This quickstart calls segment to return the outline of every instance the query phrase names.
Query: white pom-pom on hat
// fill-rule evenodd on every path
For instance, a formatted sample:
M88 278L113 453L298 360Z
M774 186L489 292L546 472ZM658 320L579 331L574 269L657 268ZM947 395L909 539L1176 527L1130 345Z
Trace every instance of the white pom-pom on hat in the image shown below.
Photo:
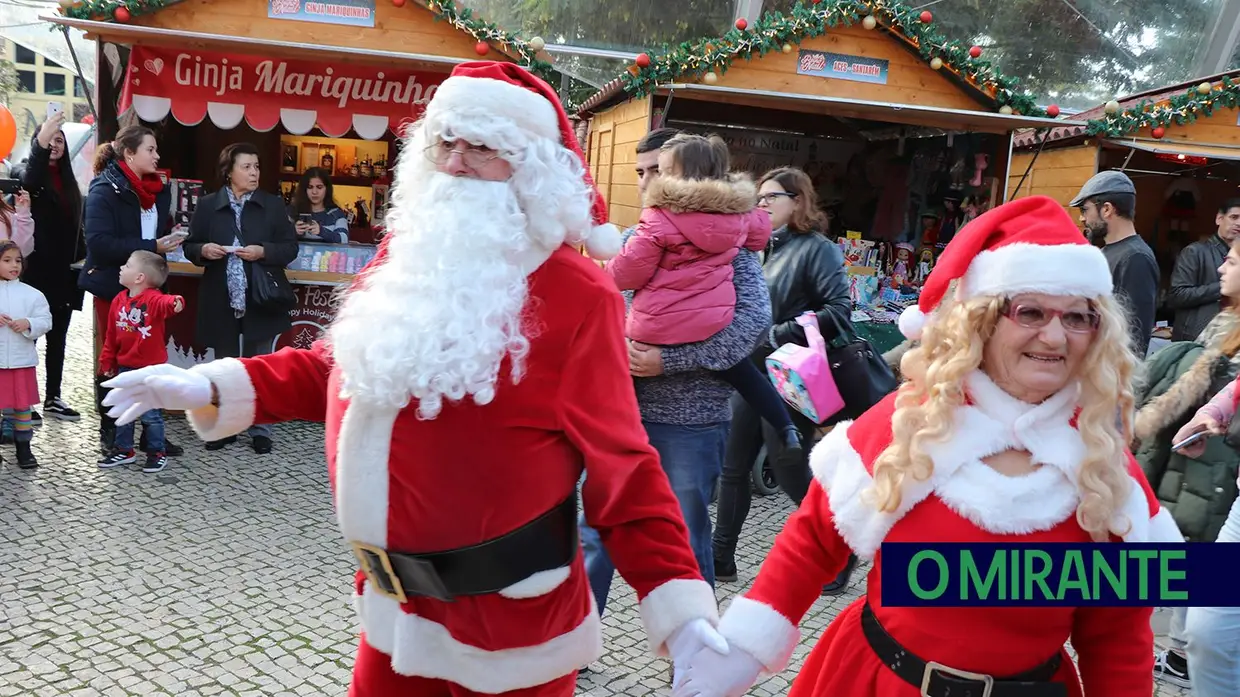
M906 308L900 315L898 321L898 327L903 335L910 340L917 341L921 338L926 321L926 316L917 305L913 305Z
M593 226L585 239L584 244L587 254L592 258L598 261L606 261L611 259L619 253L622 247L622 233L618 227L610 223Z

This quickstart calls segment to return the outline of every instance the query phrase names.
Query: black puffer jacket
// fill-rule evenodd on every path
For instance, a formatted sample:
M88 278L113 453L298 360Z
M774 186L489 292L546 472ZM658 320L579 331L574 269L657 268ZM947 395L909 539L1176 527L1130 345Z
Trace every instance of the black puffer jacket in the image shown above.
M22 180L22 185L31 195L31 214L35 224L35 250L26 261L22 280L43 293L52 309L70 307L76 310L82 309L83 293L77 286L77 273L70 266L83 258L86 250L82 229L82 202L78 182L71 168L51 168L50 150L38 144L37 135L31 139L30 153L26 161L13 170L13 176ZM61 176L59 192L50 179L54 176Z
M86 226L87 252L86 261L79 278L79 285L97 297L109 301L123 290L119 280L120 268L134 251L143 250L157 252L156 240L168 234L171 228L171 191L167 185L156 195L156 209L160 211L154 240L142 238L141 207L139 199L116 161L111 161L90 184L86 205Z
M849 282L839 246L818 233L800 233L781 228L772 235L764 263L764 274L770 292L774 325L771 333L772 345L765 347L767 353L782 344L791 342L806 345L803 328L794 320L808 310L816 313L821 334L828 343L843 329L850 331L852 305L849 295Z

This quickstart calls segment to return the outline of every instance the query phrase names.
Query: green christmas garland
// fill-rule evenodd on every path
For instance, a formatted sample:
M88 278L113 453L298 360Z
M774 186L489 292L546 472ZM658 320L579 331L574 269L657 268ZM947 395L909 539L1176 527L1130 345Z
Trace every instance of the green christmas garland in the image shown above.
M1188 89L1185 93L1173 96L1165 103L1157 104L1149 100L1144 100L1132 107L1088 121L1086 131L1089 135L1109 137L1122 137L1147 128L1167 127L1173 125L1184 125L1195 122L1198 118L1211 116L1219 108L1235 109L1240 106L1240 83L1223 76L1220 84L1210 86L1210 91L1203 94L1199 88L1207 83Z
M1000 74L988 61L970 56L971 46L945 38L934 28L934 24L921 22L921 13L895 0L810 0L800 0L787 15L772 11L744 30L735 28L720 37L682 43L674 48L666 47L644 67L633 65L621 77L625 91L634 97L649 95L659 85L674 81L686 75L702 76L711 71L724 73L736 58L750 59L780 50L785 43L799 44L803 40L820 36L835 27L860 24L868 16L872 16L879 25L910 40L925 61L942 60L943 69L950 69L992 95L999 107L1006 106L1023 115L1047 116L1029 93L1018 89L1018 79Z
M84 0L67 8L61 7L62 14L67 17L85 20L101 20L108 21L113 20L117 9L123 7L128 11L131 17L135 17L156 12L181 1L182 0Z

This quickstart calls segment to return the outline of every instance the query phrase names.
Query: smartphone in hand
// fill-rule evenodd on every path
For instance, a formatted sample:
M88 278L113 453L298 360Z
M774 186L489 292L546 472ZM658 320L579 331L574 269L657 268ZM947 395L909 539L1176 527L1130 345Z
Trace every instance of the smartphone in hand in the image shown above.
M52 118L57 114L63 112L63 103L54 101L48 101L46 109L46 118L50 120Z
M1178 451L1212 435L1209 431L1202 430L1179 442L1172 444L1171 449L1173 451Z

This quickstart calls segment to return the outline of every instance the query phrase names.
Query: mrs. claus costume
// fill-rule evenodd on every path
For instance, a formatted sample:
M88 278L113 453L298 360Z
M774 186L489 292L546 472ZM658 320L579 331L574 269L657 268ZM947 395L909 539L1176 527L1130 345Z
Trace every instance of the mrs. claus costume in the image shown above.
M1075 518L1079 499L1075 476L1085 448L1073 422L1078 390L1075 383L1036 406L1012 398L979 370L966 379L967 406L957 407L954 430L946 442L925 445L935 467L928 481L906 480L900 509L886 514L862 500L861 493L872 485L873 465L892 440L893 394L854 422L839 424L811 453L814 485L777 539L750 591L732 603L718 627L733 649L731 655L694 658L682 694L714 695L712 689L694 689L700 669L709 687L720 666L737 666L737 648L751 656L739 681L784 669L798 640L797 624L819 596L822 584L836 575L851 553L875 561L867 579L867 593L833 620L793 683L790 697L884 697L1081 696L1082 688L1063 646L1070 638L1079 656L1080 677L1089 697L1131 697L1152 694L1151 608L884 608L881 593L881 542L1091 542ZM1087 297L1111 295L1111 281L1103 254L1087 242L1057 202L1035 196L1004 205L972 221L949 244L923 290L919 305L901 319L901 329L914 340L955 279L963 297L1006 296L1027 292ZM1120 511L1132 524L1126 542L1183 540L1167 512L1161 508L1129 453L1130 494ZM1041 467L1024 477L1008 477L985 465L982 458L1008 450L1027 450ZM987 692L984 683L925 668L932 661L952 669L992 676L994 692ZM1021 687L999 681L1015 677L1043 684ZM871 641L885 648L884 659Z
M449 401L432 417L418 413L418 398L404 408L380 406L340 396L349 376L329 345L251 359L222 359L179 374L163 369L173 382L209 378L217 407L191 410L191 424L206 441L237 433L250 425L298 419L325 422L327 460L340 527L364 565L356 575L356 603L363 632L351 693L367 697L413 697L503 693L571 696L575 672L601 655L600 619L587 583L576 535L576 490L583 471L588 473L582 496L588 522L600 532L614 562L639 595L642 618L653 649L666 654L679 629L700 620L717 624L716 598L698 571L678 505L641 424L627 359L622 296L601 268L567 243L582 243L599 257L617 251L619 237L588 177L581 192L583 229L569 230L566 238L524 249L517 277L528 276L528 296L521 319L530 343L523 377L514 384L510 357L504 357L491 399ZM545 175L572 179L568 156L585 164L559 100L548 85L511 64L481 62L459 65L435 93L424 119L441 133L473 134L500 152L514 152L514 177L529 159L542 156ZM135 380L119 380L109 404L132 403L143 389L172 394L154 371ZM419 187L446 180L401 180L402 172L416 172L418 159L397 170L395 205L410 208ZM394 262L408 231L389 225L390 236L362 278ZM430 126L421 126L406 146L405 158L422 158L428 143ZM447 181L471 191L518 184L457 177ZM443 234L467 246L478 233L464 225ZM405 598L392 586L385 556L398 568ZM503 222L515 226L526 217L510 213ZM409 298L393 297L378 300L400 305ZM557 205L543 197L544 213ZM420 337L408 337L410 352Z

